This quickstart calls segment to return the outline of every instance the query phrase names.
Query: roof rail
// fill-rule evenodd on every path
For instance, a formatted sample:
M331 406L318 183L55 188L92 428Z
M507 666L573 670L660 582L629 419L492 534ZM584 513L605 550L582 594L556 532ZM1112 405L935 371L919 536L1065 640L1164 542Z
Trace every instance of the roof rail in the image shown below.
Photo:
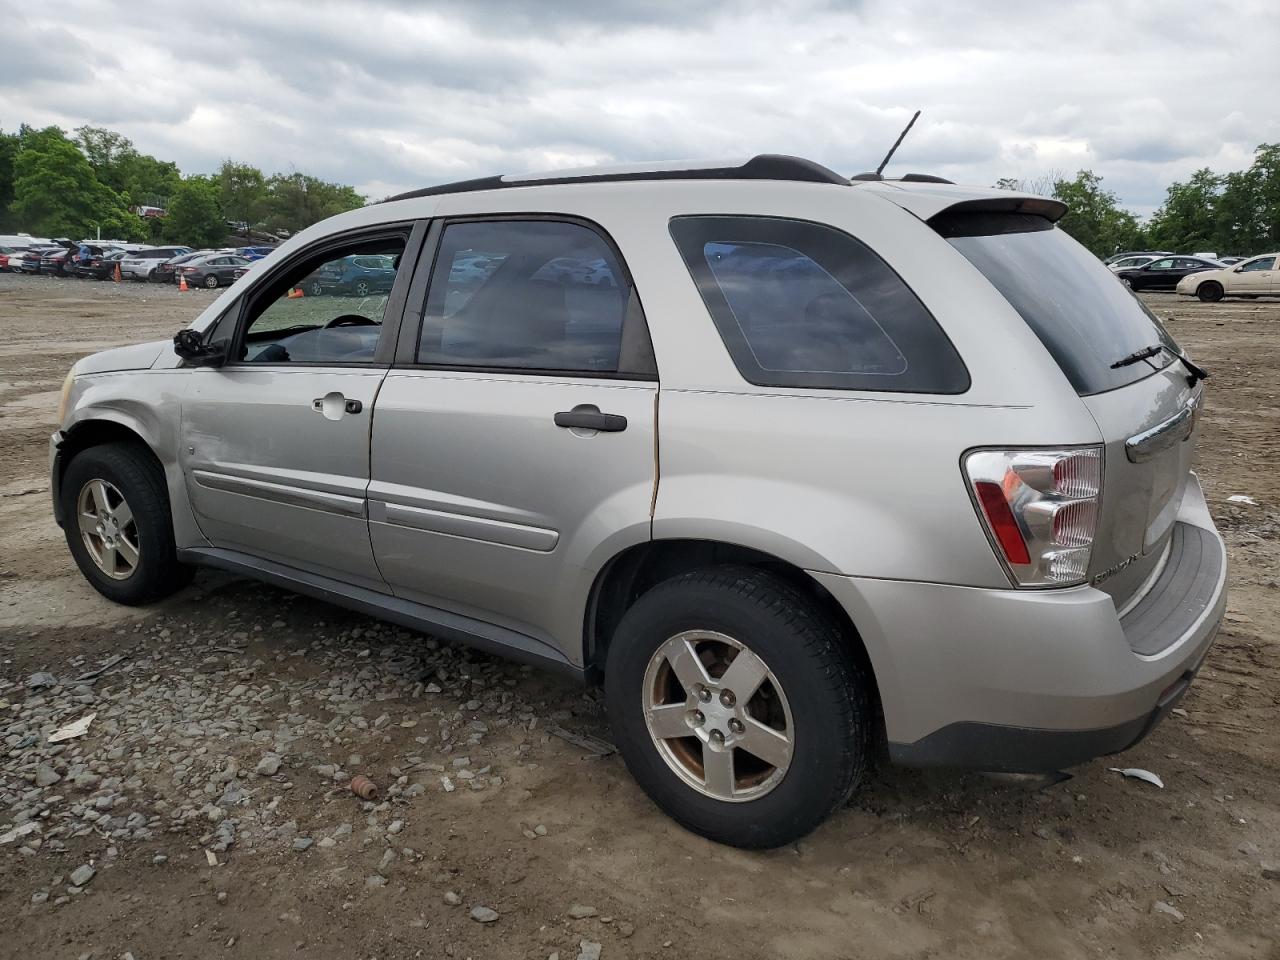
M875 172L867 172L854 175L850 180L857 181L878 181L895 180L899 182L933 183L944 184L954 184L954 181L936 175L919 173L908 173L896 178L887 178Z
M611 168L589 168L516 176L493 176L437 185L388 197L385 202L448 194L541 185L661 180L774 180L849 185L850 181L821 164L801 158L774 154L760 154L738 165L691 162L681 162L645 167Z

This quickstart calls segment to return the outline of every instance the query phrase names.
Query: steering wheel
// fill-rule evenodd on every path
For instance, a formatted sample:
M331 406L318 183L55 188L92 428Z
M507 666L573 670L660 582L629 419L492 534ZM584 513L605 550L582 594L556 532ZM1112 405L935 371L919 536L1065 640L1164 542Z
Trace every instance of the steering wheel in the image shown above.
M353 314L349 314L340 316L328 322L325 326L326 329L339 327L356 326L363 326L378 325L377 321L365 316Z

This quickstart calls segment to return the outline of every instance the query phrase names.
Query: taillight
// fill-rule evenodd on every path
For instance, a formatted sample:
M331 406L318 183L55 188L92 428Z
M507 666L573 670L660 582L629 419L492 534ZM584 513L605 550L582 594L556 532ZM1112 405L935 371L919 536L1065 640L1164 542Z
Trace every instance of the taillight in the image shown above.
M980 514L1007 570L1018 586L1054 586L1081 583L1085 578L1096 531L1102 468L1101 451L1096 447L1051 450L1039 449L977 450L964 458L964 469Z

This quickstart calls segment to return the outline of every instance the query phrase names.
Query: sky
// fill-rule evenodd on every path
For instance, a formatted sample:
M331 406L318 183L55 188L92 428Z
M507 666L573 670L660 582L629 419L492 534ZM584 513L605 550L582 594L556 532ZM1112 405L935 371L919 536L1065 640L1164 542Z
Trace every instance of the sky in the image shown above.
M556 4L509 0L346 0L219 0L212 4L62 0L52 5L0 0L0 127L104 125L128 136L141 151L176 161L184 173L211 173L228 157L272 172L296 170L353 186L371 198L454 179L597 164L786 153L812 158L846 175L875 168L915 108L924 114L885 173L926 172L987 186L1002 176L1032 180L1092 168L1129 209L1145 217L1160 204L1168 184L1206 166L1221 172L1247 167L1257 143L1280 141L1280 10L1273 0L974 2L970 0L725 0L562 0Z

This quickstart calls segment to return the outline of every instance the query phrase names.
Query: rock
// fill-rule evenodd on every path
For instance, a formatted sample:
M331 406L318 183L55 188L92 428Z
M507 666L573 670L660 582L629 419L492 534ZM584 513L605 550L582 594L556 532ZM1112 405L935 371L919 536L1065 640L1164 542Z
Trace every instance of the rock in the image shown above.
M1257 856L1260 852L1259 847L1252 842L1247 840L1240 843L1237 848L1237 852L1250 857Z
M460 895L453 891L446 891L443 896L443 901L447 904L453 906L460 905L462 901Z
M635 925L627 921L621 921L618 926L618 933L624 938L629 938L635 933Z
M602 944L595 942L583 940L579 943L580 951L576 960L600 960L602 949Z
M53 674L46 672L38 672L32 674L28 679L27 683L28 689L34 691L56 687L58 684L58 680Z
M402 830L404 825L402 820L394 820L387 827L387 833L393 835L400 833Z
M298 837L293 840L292 845L292 849L295 851L301 852L308 849L312 846L313 842L312 838L306 837Z
M585 905L573 904L567 912L569 917L573 919L583 919L592 917L597 915L597 911L594 907Z
M1185 918L1183 913L1175 907L1164 901L1157 901L1152 904L1151 912L1165 914L1172 917L1178 922L1182 922Z
M70 877L71 884L78 887L84 887L93 879L96 874L95 868L87 864L83 864L71 872Z
M499 918L499 914L494 910L486 906L478 905L473 907L470 913L471 918L480 923L490 923L495 921Z
M1264 861L1261 866L1261 876L1266 879L1274 881L1280 881L1280 863L1273 863Z
M42 763L37 766L35 773L35 783L37 787L44 788L52 785L58 782L63 778L51 765Z
M275 753L268 753L261 758L255 768L255 773L260 776L268 777L273 776L277 773L280 768L283 759Z
M380 875L376 875L366 878L366 886L371 888L384 887L388 882L386 878Z

